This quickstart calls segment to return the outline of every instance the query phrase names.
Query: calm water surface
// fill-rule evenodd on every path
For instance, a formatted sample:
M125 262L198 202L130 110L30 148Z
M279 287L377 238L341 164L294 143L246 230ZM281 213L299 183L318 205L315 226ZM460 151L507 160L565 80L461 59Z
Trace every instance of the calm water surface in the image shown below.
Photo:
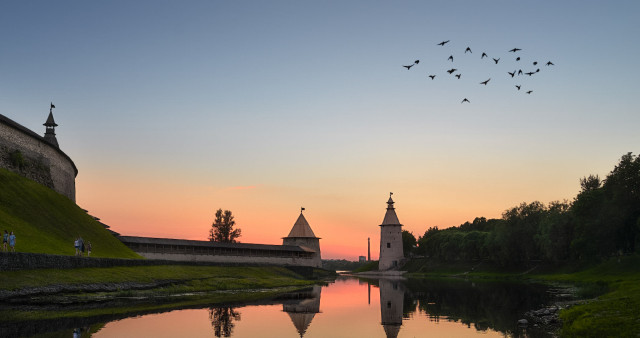
M445 280L389 280L385 279L365 280L342 277L327 286L317 286L300 292L287 294L259 305L245 305L176 310L160 313L143 315L72 330L59 331L51 335L65 337L294 337L493 337L514 336L536 337L546 335L541 332L526 332L517 327L517 322L527 310L539 308L550 300L544 287L525 284L485 283Z

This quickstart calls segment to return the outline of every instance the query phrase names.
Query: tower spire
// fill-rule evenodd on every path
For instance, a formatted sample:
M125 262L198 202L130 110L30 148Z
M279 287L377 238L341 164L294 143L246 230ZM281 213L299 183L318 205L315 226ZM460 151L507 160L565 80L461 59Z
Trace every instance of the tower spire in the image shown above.
M44 136L45 141L46 141L55 146L59 149L59 145L57 139L56 140L55 127L59 125L57 125L54 120L52 112L53 108L55 108L55 106L51 101L50 108L50 113L45 123L43 124L46 128Z

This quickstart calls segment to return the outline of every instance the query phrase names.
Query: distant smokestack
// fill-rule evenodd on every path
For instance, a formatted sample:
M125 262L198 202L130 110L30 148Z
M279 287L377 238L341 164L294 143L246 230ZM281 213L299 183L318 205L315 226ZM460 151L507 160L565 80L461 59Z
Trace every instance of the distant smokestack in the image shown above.
M370 250L370 238L368 238L368 261L371 261Z

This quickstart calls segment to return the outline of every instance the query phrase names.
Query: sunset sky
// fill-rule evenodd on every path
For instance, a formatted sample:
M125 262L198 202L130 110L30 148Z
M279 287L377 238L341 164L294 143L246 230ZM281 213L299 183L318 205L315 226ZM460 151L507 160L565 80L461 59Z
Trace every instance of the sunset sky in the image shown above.
M288 234L302 207L313 230L321 240L323 258L355 258L366 253L367 237L371 237L373 258L377 258L379 234L388 196L392 190L400 222L418 238L429 226L452 227L479 216L500 217L503 211L522 202L572 199L579 191L579 178L593 173L605 177L625 152L640 153L639 65L640 1L96 1L0 1L0 113L43 135L50 102L54 102L58 142L80 170L76 180L78 204L124 235L206 239L216 209L231 209L242 232L241 242L275 244ZM507 73L519 68L540 73L511 77ZM460 80L445 72L449 68L459 68ZM401 66L420 60L410 71ZM523 49L516 53L506 52L515 47Z

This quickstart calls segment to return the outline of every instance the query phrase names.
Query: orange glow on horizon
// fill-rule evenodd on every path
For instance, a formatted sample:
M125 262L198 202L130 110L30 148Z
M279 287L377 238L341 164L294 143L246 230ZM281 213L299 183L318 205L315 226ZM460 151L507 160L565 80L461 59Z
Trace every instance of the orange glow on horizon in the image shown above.
M124 235L202 240L207 240L216 209L231 210L235 216L236 224L242 231L241 243L282 244L282 238L288 234L298 216L301 206L306 208L305 215L315 234L321 238L322 259L346 259L354 261L360 256L367 256L367 238L371 238L371 258L377 260L379 249L380 224L384 217L388 192L380 193L381 188L371 187L360 190L335 192L330 194L314 192L315 188L292 188L285 186L261 184L239 184L222 186L201 184L194 177L192 181L178 181L143 175L127 174L112 168L104 168L92 176L84 175L77 177L77 203L114 230ZM406 191L397 191L394 195L396 211L404 230L411 231L417 239L430 227L446 228L459 225L476 217L499 218L503 211L520 203L521 194L517 186L506 192L493 194L473 193L469 190L441 182L431 182L431 191L422 184L405 186ZM491 183L473 183L472 188L491 191ZM560 198L549 198L546 202Z

